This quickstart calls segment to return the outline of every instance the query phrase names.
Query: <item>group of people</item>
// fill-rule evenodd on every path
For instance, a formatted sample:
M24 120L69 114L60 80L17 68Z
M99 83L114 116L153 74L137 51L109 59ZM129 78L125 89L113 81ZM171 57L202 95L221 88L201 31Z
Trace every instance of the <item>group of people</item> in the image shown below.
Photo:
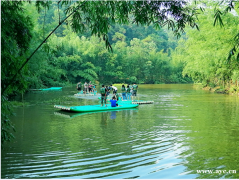
M123 100L131 100L131 97L133 101L134 99L137 95L138 85L135 84L135 83L132 85L128 84L126 88L125 85L122 85L121 89L122 93L122 96Z
M117 87L111 85L109 86L104 86L103 84L100 90L101 96L101 105L102 107L104 103L106 107L106 101L107 97L110 93L111 89L113 91L113 95L111 100L110 100L112 108L118 106L117 102L119 99L119 95L117 91L118 91ZM137 96L138 85L136 85L135 83L132 85L128 84L126 88L125 85L122 85L121 89L122 95L123 100L131 100L131 96L133 101L136 96Z
M82 91L82 89L84 94L90 93L94 93L94 92L96 89L96 85L92 84L91 81L89 83L85 82L83 85L81 82L78 82L76 87L78 91Z
M117 102L119 99L118 88L112 85L109 86L105 86L103 84L100 90L101 96L101 105L102 107L104 103L106 107L106 100L110 93L111 90L113 93L112 99L110 100L112 108L118 106ZM122 84L121 90L122 96L122 100L134 100L134 99L137 95L138 85L135 84L135 83L132 85L128 84L127 86L123 85ZM88 83L86 82L83 84L80 82L77 83L76 89L79 91L83 91L84 94L93 93L96 91L96 85L92 84L91 81Z

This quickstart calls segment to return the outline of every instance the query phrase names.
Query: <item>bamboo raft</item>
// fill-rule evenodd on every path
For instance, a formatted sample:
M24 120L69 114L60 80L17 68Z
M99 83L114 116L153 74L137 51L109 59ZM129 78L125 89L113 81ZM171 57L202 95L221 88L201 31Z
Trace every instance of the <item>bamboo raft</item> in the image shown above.
M155 102L153 101L136 101L134 102L133 100L132 104L153 104Z
M57 108L62 110L66 110L70 111L70 107L58 105L54 105L54 108Z
M98 94L96 94L74 94L74 96L94 96Z

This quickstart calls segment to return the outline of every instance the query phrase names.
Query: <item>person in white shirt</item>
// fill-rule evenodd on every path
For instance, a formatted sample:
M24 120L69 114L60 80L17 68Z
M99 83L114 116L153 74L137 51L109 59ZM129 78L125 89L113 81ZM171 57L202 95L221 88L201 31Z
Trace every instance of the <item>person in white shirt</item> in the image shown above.
M117 87L111 85L111 87L113 90L113 94L117 93Z

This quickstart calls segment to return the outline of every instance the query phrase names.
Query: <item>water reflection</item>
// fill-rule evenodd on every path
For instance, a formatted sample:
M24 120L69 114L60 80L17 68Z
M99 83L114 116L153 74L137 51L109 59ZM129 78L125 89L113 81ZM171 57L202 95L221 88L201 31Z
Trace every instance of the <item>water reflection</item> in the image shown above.
M117 111L111 111L110 119L114 120L115 118L116 120L116 115Z

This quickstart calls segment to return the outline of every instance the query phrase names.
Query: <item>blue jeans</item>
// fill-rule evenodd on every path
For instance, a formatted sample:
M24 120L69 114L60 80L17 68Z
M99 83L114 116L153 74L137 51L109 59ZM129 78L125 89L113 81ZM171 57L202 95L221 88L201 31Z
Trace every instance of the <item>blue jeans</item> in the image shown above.
M132 93L128 93L126 94L127 96L127 100L131 100L131 96L130 98L131 94Z
M126 95L126 93L122 93L123 100L127 100Z

